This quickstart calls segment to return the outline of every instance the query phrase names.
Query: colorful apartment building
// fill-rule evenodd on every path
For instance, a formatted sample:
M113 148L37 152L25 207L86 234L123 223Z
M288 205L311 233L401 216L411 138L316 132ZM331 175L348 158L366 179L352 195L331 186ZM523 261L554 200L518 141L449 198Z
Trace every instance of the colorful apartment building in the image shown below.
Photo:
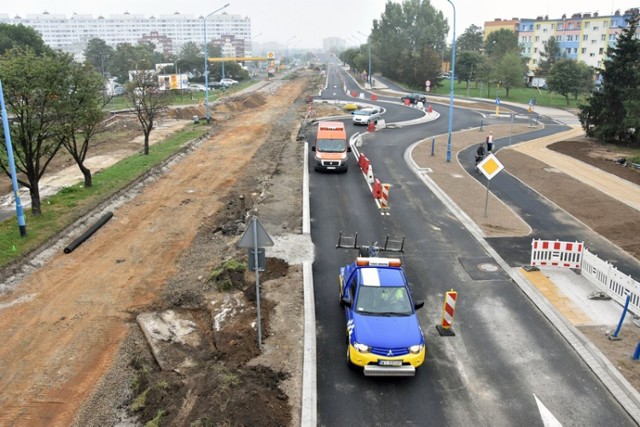
M627 21L635 9L631 9L624 12L616 11L613 15L601 16L597 13L575 13L570 16L564 15L560 18L554 19L540 16L535 19L525 19L497 20L485 22L484 31L485 40L490 33L502 28L512 29L518 36L523 56L527 58L529 70L534 74L541 60L541 52L544 52L544 44L550 37L554 36L563 55L568 58L580 61L595 68L603 67L607 49L615 44L618 35L628 25Z

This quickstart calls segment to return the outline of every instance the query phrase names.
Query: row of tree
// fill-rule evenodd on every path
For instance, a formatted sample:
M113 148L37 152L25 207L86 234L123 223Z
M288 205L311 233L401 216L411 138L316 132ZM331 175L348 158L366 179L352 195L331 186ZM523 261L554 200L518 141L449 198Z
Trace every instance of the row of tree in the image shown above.
M163 54L156 51L153 43L142 43L135 45L124 43L118 45L114 48L110 46L103 40L99 38L90 39L84 52L85 60L89 63L104 76L116 78L118 82L127 82L130 70L153 70L156 64L162 64L166 63L173 64L160 70L162 74L188 74L192 82L204 82L204 62L202 46L192 42L185 43L178 54ZM224 71L225 77L241 81L249 79L248 73L237 62L229 61L224 64ZM219 61L208 64L209 80L220 80L222 76L222 65ZM208 57L221 57L221 47L210 43L207 47Z
M552 36L545 42L535 74L545 77L548 89L565 97L568 106L571 97L577 100L583 95L586 99L581 109L580 119L587 133L604 141L638 143L640 103L637 96L640 84L640 42L636 34L638 17L636 11L616 43L615 48L609 50L603 70L596 70L581 62L569 58L562 52L556 39ZM370 65L373 72L414 87L423 87L425 80L431 80L433 87L442 84L440 76L452 53L445 40L449 27L441 12L436 10L429 0L405 0L401 3L387 2L382 16L373 22L373 28L366 44L340 52L339 58L353 69L368 72ZM481 27L471 25L456 40L455 78L460 82L483 84L488 98L492 96L492 89L504 89L507 98L511 88L526 86L529 69L516 33L507 29L490 32L485 41ZM599 91L594 91L594 78L598 73L604 81Z
M51 162L60 150L66 150L72 157L83 174L85 187L92 187L92 172L85 164L90 144L95 135L104 130L102 125L105 117L104 106L110 100L104 96L105 78L90 62L79 63L69 54L48 48L37 33L29 27L0 24L0 75L8 119L18 184L29 189L32 215L42 214L39 184ZM153 73L139 72L126 86L126 96L141 125L145 137L144 154L149 153L149 135L156 119L167 103L164 93L158 90L156 77ZM1 134L0 168L7 176L11 176L6 143L7 135Z

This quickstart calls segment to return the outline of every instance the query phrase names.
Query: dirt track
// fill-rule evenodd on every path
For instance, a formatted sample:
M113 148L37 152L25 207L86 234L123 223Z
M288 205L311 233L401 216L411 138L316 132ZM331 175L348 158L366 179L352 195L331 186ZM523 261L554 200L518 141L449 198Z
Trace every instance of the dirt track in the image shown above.
M214 127L214 134L189 155L190 159L173 165L170 170L145 187L133 201L114 209L114 218L79 249L68 255L58 252L43 266L27 277L13 293L0 295L0 357L1 373L0 425L70 425L85 402L112 365L122 343L135 325L135 315L147 308L167 306L161 300L169 281L176 275L181 257L188 252L198 234L204 224L210 222L216 212L233 207L227 197L237 180L247 179L243 172L250 170L249 163L254 155L270 137L283 141L272 148L281 152L283 143L291 144L291 128L278 129L277 115L283 114L307 88L308 82L296 78L261 105L252 105L234 120L225 120L223 127ZM236 252L223 239L222 246L212 247L210 257L199 257L191 267L196 289L202 287L215 263ZM252 178L253 187L247 188L247 208L264 187L268 174ZM277 168L280 152L268 150L264 155L273 157L264 163L271 166L271 173ZM237 208L238 221L244 219L245 210ZM294 221L299 218L299 211L291 214ZM300 204L290 202L292 209ZM229 111L222 113L229 118Z

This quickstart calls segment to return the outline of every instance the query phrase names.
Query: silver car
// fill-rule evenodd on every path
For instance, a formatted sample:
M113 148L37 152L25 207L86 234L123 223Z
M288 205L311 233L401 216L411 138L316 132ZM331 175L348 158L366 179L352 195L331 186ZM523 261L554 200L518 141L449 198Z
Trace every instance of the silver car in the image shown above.
M352 113L353 115L352 120L354 124L359 125L369 125L369 123L377 123L380 117L380 111L376 108L368 107L366 108L358 109Z

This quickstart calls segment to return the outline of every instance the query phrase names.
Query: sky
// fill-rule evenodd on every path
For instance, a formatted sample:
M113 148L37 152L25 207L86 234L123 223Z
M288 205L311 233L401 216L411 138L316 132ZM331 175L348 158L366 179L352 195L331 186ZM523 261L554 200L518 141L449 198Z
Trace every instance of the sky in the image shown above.
M257 43L277 42L293 49L322 48L322 38L337 37L345 39L348 47L367 42L363 34L368 35L372 27L372 22L383 14L387 0L218 0L204 2L200 0L114 0L94 2L83 0L23 0L11 2L4 2L0 13L24 16L29 13L41 13L45 11L70 16L74 13L89 14L95 16L128 12L134 14L142 14L147 17L178 12L197 16L206 15L230 2L224 12L251 18L253 41ZM548 14L550 19L559 18L565 13L569 16L575 13L597 12L601 15L609 15L617 9L624 11L633 7L640 7L640 0L564 0L527 2L514 0L451 0L456 8L456 36L462 34L472 23L482 28L485 21L492 21L496 18L509 19L514 18L534 18ZM447 0L430 0L433 7L443 12L452 30L453 8ZM453 36L450 30L449 39Z

